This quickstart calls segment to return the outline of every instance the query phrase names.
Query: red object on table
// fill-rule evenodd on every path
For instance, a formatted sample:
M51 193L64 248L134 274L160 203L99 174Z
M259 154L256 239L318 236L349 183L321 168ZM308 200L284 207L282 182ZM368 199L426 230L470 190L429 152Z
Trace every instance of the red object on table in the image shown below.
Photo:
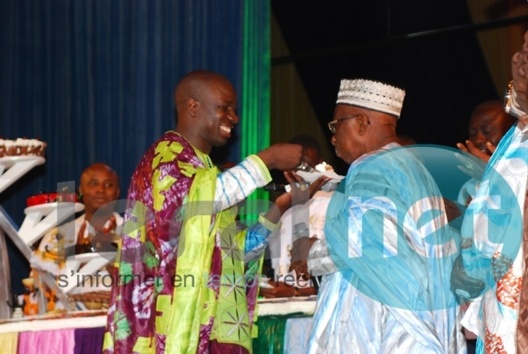
M43 193L36 195L28 197L26 201L28 207L49 203L53 203L58 201L65 202L78 202L77 195L74 193L60 193L54 192L52 193Z

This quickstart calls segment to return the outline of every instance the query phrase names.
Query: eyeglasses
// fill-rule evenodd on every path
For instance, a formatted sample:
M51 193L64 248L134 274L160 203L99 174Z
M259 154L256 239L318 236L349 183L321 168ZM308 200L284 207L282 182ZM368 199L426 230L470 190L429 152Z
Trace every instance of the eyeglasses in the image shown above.
M349 119L353 119L358 117L362 115L363 114L357 114L352 116L339 118L340 119L333 120L328 123L328 127L332 134L335 134L336 132L337 126L342 122Z

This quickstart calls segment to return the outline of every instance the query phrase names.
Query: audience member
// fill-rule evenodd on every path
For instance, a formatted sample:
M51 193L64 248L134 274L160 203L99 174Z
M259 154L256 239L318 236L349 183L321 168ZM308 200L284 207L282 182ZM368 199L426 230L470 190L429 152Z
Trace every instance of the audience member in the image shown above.
M96 251L93 239L97 234L108 234L109 240L116 237L109 234L116 234L116 227L122 224L123 219L118 213L114 211L110 203L118 199L120 192L119 182L117 173L108 165L101 163L94 163L86 168L81 175L78 189L80 200L84 205L84 212L72 222L63 225L51 231L44 237L39 246L39 251L44 253L52 248L59 242L63 242L64 249L68 250L75 246L77 253L83 253Z
M114 209L114 202L118 199L120 192L118 177L117 173L107 165L100 163L95 163L88 167L81 176L81 182L79 188L79 195L85 207L83 215L76 219L76 225L81 225L77 233L76 246L76 253L82 253L100 251L105 251L99 247L98 242L104 241L108 244L116 242L120 230L115 229L123 223L123 218ZM88 243L90 248L85 248Z
M254 190L270 182L269 169L293 170L301 163L302 151L300 144L275 144L220 174L209 157L212 148L226 144L239 118L236 112L237 100L235 90L227 78L216 73L201 70L191 72L180 81L175 90L177 121L176 130L167 132L147 150L132 176L128 194L128 203L117 266L118 271L110 305L104 348L106 352L125 353L137 352L204 353L251 353L251 339L258 282L252 281L259 269L260 258L267 244L267 238L277 226L280 216L294 201L304 202L308 191L297 188L294 182L299 180L292 174L287 175L289 183L293 184L292 192L280 195L266 214L259 217L259 223L245 230L238 230L236 226L236 208L231 207L243 200ZM310 188L311 193L325 181L321 179Z
M527 260L528 250L527 205L526 201L528 177L527 173L528 155L528 101L527 97L528 75L528 32L525 33L523 48L512 57L512 80L506 102L506 111L518 118L516 125L502 139L491 157L476 194L466 210L461 232L462 238L462 254L463 266L469 276L482 281L486 286L483 292L467 289L467 281L460 281L459 277L462 273L454 274L453 286L458 295L472 299L480 295L479 300L472 303L465 315L463 323L466 328L478 334L477 353L528 353L528 279Z
M516 121L514 117L504 111L503 102L496 100L488 100L476 106L471 115L468 127L468 139L465 143L458 143L457 146L460 150L471 154L487 163L492 155L501 139Z
M335 190L328 208L324 230L326 238L322 240L300 239L294 247L300 258L309 251L308 266L312 275L323 275L308 345L308 353L457 353L465 350L465 342L457 323L458 308L449 287L450 270L456 251L450 242L450 233L441 194L434 180L422 163L407 150L399 147L396 127L405 94L401 89L375 81L343 79L341 83L333 119L329 124L337 156L350 165L344 184L344 194ZM438 210L442 215L431 219L425 216L429 210ZM426 217L427 232L422 226Z
M95 163L90 165L82 172L78 189L79 195L84 207L83 213L75 219L53 229L46 234L33 254L30 262L34 269L48 272L54 275L64 274L72 270L65 268L65 257L74 253L85 253L112 250L116 249L112 244L116 242L123 219L113 208L113 202L118 199L120 192L119 182L117 173L109 166L103 163ZM87 291L99 290L110 291L109 287L99 283L97 287L86 283Z
M491 100L480 103L472 112L468 127L468 139L465 145L458 142L457 147L464 152L469 153L487 163L492 155L501 139L516 121L515 118L504 111L503 102L496 100ZM479 179L477 178L471 178L461 188L457 201L463 206L467 206L475 194Z

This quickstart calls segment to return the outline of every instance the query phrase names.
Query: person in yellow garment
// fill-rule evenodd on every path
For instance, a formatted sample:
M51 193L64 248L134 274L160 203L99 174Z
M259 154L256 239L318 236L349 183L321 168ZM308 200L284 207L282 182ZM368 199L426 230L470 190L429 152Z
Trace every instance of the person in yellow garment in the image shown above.
M267 244L267 238L277 226L281 214L298 198L300 202L327 181L323 178L305 190L294 186L300 177L288 173L288 181L294 185L292 191L279 196L268 212L260 215L258 224L240 231L235 220L237 212L235 205L246 198L252 191L270 182L269 169L294 170L302 161L302 146L295 144L275 144L255 155L251 155L239 164L220 173L209 157L212 148L226 144L238 122L236 93L229 79L217 73L202 70L189 73L178 84L175 91L177 118L177 130L167 132L147 150L131 177L121 242L116 263L117 270L108 315L107 331L103 347L105 353L251 353L252 328L258 284L253 278L258 272L261 256Z

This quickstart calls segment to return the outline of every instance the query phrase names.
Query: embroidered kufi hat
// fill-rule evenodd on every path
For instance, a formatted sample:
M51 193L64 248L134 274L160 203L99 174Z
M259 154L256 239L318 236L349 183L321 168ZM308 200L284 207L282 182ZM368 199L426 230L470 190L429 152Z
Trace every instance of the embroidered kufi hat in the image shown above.
M399 88L380 82L362 79L342 79L341 81L336 104L345 104L352 105L386 113L393 115L399 118L401 111L405 95L405 91Z

